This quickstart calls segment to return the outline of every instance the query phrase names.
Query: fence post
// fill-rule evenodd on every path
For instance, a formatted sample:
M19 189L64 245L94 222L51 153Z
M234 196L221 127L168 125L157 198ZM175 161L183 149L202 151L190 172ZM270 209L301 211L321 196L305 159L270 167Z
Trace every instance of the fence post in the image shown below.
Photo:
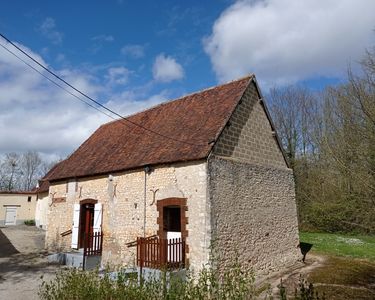
M87 246L86 243L87 245L86 238L86 232L84 232L84 236L83 243L84 241L83 245L84 243L83 247L84 245L83 249L84 247L83 252L83 263L82 261L83 265L82 266L83 270L85 270L86 258L87 252L86 254L87 250Z
M143 285L143 267L144 261L143 263L144 252L143 245L144 239L142 237L138 237L140 238L137 238L139 246L139 252L140 259L139 257L140 273L140 285Z

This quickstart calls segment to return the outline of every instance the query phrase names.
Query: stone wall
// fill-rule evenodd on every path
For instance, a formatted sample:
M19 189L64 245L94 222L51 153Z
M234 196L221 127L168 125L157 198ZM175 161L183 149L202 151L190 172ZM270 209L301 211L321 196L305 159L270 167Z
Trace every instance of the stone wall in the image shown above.
M208 160L208 185L210 190L212 238L215 242L215 250L219 257L219 266L224 267L232 262L236 256L245 267L256 269L257 274L263 274L281 269L295 262L299 256L299 250L297 246L299 242L298 233L298 228L293 175L291 170L285 168L281 169L249 164L226 158L212 157Z
M37 227L46 230L47 228L47 217L49 205L49 191L42 193L38 193L37 197L35 213L35 222Z
M52 205L48 213L48 228L46 238L46 247L70 250L71 235L62 238L59 234L72 228L73 212L73 205L84 199L91 198L103 204L103 220L102 227L104 235L103 252L103 263L134 265L135 261L134 248L127 248L126 243L133 241L139 236L143 236L144 220L144 203L145 173L143 169L140 169L111 175L111 179L107 176L79 179L77 185L77 190L73 194L66 191L66 182L51 183L50 192L54 198L66 197L64 201ZM209 254L208 250L210 242L210 223L208 209L206 183L207 173L205 160L191 163L167 165L154 167L151 173L146 176L146 236L156 234L158 228L157 221L158 213L156 207L157 200L173 197L186 198L188 210L186 214L188 219L187 229L188 233L187 243L189 247L188 258L192 269L199 269L203 263L207 262Z
M259 99L258 93L253 81L247 89L242 97L241 102L236 109L220 136L214 148L213 153L222 156L235 158L244 162L265 166L278 167L287 167L281 151L273 134L271 126L266 114L264 108Z

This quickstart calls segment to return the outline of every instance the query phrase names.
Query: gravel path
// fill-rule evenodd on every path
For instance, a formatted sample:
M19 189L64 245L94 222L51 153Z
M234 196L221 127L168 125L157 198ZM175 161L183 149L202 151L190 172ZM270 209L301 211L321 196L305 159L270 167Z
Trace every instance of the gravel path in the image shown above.
M32 226L19 225L19 226L4 227L0 228L0 299L16 300L20 299L24 300L29 299L38 299L37 292L42 279L47 280L52 278L59 266L47 262L46 255L47 254L44 250L44 241L45 231Z

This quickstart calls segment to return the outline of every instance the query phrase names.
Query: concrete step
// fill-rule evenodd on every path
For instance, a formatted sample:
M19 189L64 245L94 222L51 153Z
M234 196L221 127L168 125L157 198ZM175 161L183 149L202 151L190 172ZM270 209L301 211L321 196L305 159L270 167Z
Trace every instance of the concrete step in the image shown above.
M83 268L83 251L74 251L70 252L65 252L52 254L47 257L48 261L51 262L60 264L75 268ZM101 256L88 256L87 258L86 256L85 269L87 270L94 269L100 266L101 260Z
M82 268L83 264L83 253L77 252L63 252L59 253L55 253L48 256L47 258L49 262L57 263L71 267L78 268Z
M65 253L66 260L65 261L65 265L67 265L69 267L79 268L83 268L83 253L77 252L67 252L69 253Z

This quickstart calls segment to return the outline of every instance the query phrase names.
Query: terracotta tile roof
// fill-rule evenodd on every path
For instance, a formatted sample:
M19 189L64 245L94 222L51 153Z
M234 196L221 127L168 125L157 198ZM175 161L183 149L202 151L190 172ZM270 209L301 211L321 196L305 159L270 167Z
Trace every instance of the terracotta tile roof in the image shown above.
M123 120L118 120L102 125L69 157L54 167L45 178L50 181L55 180L103 174L141 167L147 165L203 159L207 157L215 141L226 124L243 94L253 77L249 76L238 80L189 95L173 101L167 102L126 118L164 136L150 132ZM162 137L167 136L174 139Z
M0 194L3 195L12 194L27 195L33 195L37 193L34 191L0 191Z

